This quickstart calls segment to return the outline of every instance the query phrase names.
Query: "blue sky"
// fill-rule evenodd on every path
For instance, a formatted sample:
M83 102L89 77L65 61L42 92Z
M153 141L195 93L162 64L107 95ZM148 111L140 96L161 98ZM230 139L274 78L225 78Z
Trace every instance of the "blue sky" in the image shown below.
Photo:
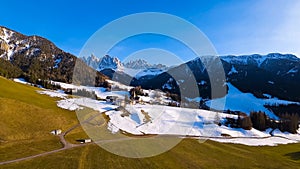
M13 29L27 35L40 35L52 41L59 47L68 52L78 55L82 47L92 34L106 24L118 18L123 16L140 12L161 12L175 15L187 20L197 26L212 41L219 55L235 54L233 55L260 53L265 54L273 52L292 53L300 56L300 1L294 0L229 0L225 1L219 0L200 1L202 0L188 1L160 0L142 1L144 0L96 1L81 1L77 0L67 1L60 1L56 0L46 1L39 1L28 0L23 2L13 1L1 1L1 12L0 25ZM190 55L187 50L180 50L178 43L171 40L165 40L161 37L144 36L126 40L118 46L124 50L122 52L115 50L112 54L122 58L138 49L163 46L169 46L166 50L183 55Z

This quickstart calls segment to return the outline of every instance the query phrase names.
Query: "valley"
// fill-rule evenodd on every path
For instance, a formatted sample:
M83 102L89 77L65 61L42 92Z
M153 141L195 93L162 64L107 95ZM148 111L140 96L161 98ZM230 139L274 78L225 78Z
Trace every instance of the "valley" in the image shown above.
M78 147L54 153L50 155L39 157L32 159L0 166L2 168L71 168L125 168L127 167L136 168L143 166L150 168L181 168L201 166L204 168L238 168L258 167L261 168L297 168L299 164L298 152L300 151L299 144L292 144L273 146L248 146L237 144L225 144L212 141L207 141L201 144L195 139L185 139L174 148L165 153L155 157L140 159L133 159L121 157L108 152L93 143L82 147ZM42 108L40 110L28 111L24 114L19 113L23 111L23 109L7 112L10 114L15 111L18 115L17 118L10 117L18 121L15 122L1 118L1 124L11 124L26 123L26 119L21 119L36 114L54 110L56 110L48 115L53 118L49 118L43 114L44 119L48 119L46 123L33 123L32 130L35 130L38 124L40 129L44 128L44 130L38 132L36 137L30 137L31 133L27 132L28 128L24 131L22 125L16 126L12 132L18 131L19 135L23 135L10 140L2 135L9 135L7 131L6 133L1 132L1 139L7 142L1 142L1 161L16 159L53 150L62 147L58 138L48 132L57 128L62 128L64 132L69 128L78 123L75 112L57 108L56 102L58 99L39 94L35 91L40 89L20 84L1 78L0 83L10 87L1 88L1 100L11 99L17 102L39 107ZM71 138L85 138L86 136L82 133L82 129L79 128L70 133ZM65 122L59 125L61 120L57 120L57 117L66 118ZM22 138L29 136L27 144ZM26 95L28 95L36 99L26 99ZM36 121L30 118L31 123ZM180 162L177 159L185 159ZM7 104L10 108L15 107ZM36 122L41 121L37 118ZM49 139L43 139L41 138L51 138Z

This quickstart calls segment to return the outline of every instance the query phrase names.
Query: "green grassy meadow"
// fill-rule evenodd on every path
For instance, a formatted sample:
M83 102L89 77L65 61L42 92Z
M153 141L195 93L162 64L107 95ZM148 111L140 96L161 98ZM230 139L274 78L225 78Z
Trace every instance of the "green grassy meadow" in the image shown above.
M77 118L75 112L64 110L57 107L56 104L57 99L42 95L37 93L38 88L16 83L10 80L0 77L0 127L0 161L4 161L22 157L60 148L62 147L58 137L51 135L50 131L57 129L65 130L73 125L77 124Z
M76 148L64 151L51 155L17 163L1 166L1 168L6 169L17 168L15 169L30 168L40 168L51 169L55 168L72 169L92 169L109 168L113 169L118 168L201 168L263 168L268 169L272 168L285 169L283 168L290 169L299 168L300 164L300 158L299 156L300 148L299 144L282 145L275 147L253 147L231 144L224 144L208 141L200 145L196 140L187 139L184 140L173 149L161 155L149 158L135 159L121 157L110 153L95 145L90 145L83 147Z

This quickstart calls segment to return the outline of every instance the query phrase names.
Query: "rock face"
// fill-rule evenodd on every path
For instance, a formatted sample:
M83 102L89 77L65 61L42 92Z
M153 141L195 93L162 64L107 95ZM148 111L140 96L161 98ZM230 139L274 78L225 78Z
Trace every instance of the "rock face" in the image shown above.
M47 39L37 36L26 36L22 34L4 27L0 27L0 58L6 61L9 61L12 65L18 67L23 71L22 76L33 82L37 81L38 79L59 81L63 82L72 83L73 76L73 72L74 68L77 63L81 65L83 70L91 72L92 70L88 66L75 56L60 49ZM99 79L103 82L106 77L100 73L96 73Z

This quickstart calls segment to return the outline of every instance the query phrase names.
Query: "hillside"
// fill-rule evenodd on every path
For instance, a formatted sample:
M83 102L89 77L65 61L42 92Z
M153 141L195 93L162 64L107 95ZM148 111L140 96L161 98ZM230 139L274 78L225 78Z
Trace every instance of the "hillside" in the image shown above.
M77 123L76 113L57 108L56 103L57 99L51 98L37 93L38 88L15 83L0 76L0 111L1 118L0 121L0 147L1 161L7 160L39 153L55 149L60 148L61 144L58 138L49 134L49 132L55 129L66 129Z
M274 53L266 55L229 56L219 56L224 70L226 81L230 82L243 92L253 93L257 97L264 98L263 94L267 94L281 99L295 101L299 101L300 89L297 87L300 81L300 74L299 70L300 64L300 59L293 55ZM172 68L150 79L134 80L133 85L140 85L144 88L156 88L164 90L169 90L174 93L179 93L178 88L181 86L187 86L189 82L187 77L194 76L198 84L199 91L202 98L211 98L210 80L207 71L203 63L204 60L207 65L211 66L217 63L213 57L204 59L197 58L178 66ZM173 83L168 82L170 78L173 78ZM176 74L176 78L169 75ZM185 72L189 68L191 72ZM216 97L222 97L223 93ZM216 69L220 65L215 65ZM183 84L179 82L183 80ZM222 77L220 73L219 77ZM219 83L223 85L223 82ZM167 89L166 86L170 86Z
M75 56L60 49L54 44L48 40L42 37L34 35L32 36L27 36L20 33L12 30L5 27L0 26L0 75L8 77L17 77L21 76L25 78L30 82L37 83L39 79L46 80L52 80L64 82L69 83L77 83L84 82L80 80L80 76L88 76L85 74L92 74L94 79L98 79L97 82L86 82L98 86L102 85L106 78L103 74L94 70L88 66ZM4 67L3 65L9 65ZM78 67L81 70L77 70ZM76 74L74 78L74 74Z

